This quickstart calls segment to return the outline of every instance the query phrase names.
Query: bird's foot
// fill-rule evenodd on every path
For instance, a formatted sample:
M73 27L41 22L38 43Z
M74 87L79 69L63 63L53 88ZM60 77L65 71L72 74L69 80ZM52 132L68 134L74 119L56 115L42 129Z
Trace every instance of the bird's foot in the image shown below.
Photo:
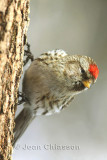
M26 56L26 59L23 61L24 65L25 66L28 62L29 60L34 61L34 57L30 49L30 44L28 43L26 43L27 48L28 49L24 50L24 56Z
M23 92L18 92L18 105L20 105L25 102L27 101L27 99L24 94Z

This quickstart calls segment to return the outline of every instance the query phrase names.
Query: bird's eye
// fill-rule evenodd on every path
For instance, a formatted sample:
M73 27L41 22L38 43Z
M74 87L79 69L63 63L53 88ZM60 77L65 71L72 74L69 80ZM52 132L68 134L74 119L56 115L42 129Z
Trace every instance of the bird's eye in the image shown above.
M85 72L85 71L82 67L81 69L81 73L84 74Z

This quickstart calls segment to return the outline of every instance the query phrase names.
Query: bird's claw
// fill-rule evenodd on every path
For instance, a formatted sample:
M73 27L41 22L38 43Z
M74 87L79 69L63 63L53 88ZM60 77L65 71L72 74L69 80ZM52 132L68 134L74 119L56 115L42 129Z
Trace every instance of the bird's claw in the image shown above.
M25 60L23 61L24 65L25 66L29 60L34 61L34 57L30 49L30 44L28 43L26 43L27 48L28 49L24 50L24 56L27 56Z

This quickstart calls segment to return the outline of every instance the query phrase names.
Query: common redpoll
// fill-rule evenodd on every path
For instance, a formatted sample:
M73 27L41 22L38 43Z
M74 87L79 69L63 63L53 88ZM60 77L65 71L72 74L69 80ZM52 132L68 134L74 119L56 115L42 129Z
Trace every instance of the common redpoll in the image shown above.
M57 112L58 113L70 103L74 97L76 95L89 88L90 88L90 86L96 82L99 72L98 68L96 64L90 57L78 55L68 55L65 51L61 50L54 50L43 54L38 58L33 61L30 66L25 73L23 81L23 93L24 93L27 100L24 105L24 109L21 112L16 118L15 123L16 121L14 140L14 144L21 136L24 132L33 119L38 115L50 115Z

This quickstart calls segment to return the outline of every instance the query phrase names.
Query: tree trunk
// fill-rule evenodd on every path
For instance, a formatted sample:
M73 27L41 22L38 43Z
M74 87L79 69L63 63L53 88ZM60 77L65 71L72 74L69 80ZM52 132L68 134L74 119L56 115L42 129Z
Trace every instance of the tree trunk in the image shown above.
M13 131L14 125L15 127L14 121L15 111L17 106L17 102L18 96L17 96L19 85L19 81L21 76L23 65L23 60L24 46L26 34L29 22L28 16L29 10L29 0L0 0L0 160L10 160L11 158L12 151Z

